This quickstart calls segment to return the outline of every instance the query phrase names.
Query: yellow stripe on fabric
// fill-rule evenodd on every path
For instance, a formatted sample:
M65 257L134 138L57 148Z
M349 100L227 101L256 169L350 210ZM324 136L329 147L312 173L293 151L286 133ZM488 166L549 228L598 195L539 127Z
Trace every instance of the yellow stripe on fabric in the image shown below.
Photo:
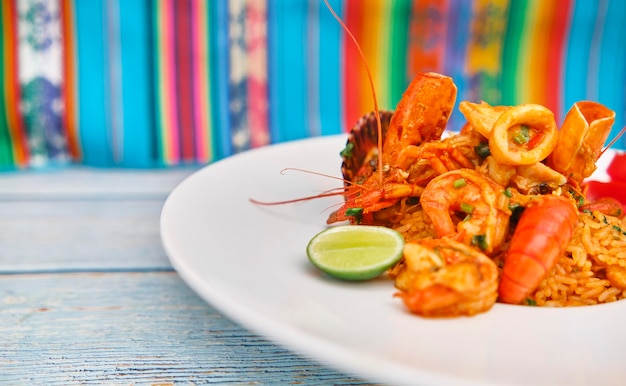
M502 55L504 44L504 37L506 33L507 12L509 5L509 0L474 0L472 11L473 16L470 28L470 39L468 40L465 70L474 85L478 89L472 90L482 99L493 104L499 104L502 99L500 83L502 74Z
M160 121L159 130L159 148L161 157L163 162L168 165L175 163L175 157L173 156L172 129L171 123L173 119L171 108L171 99L175 97L176 90L171 88L171 77L173 70L170 66L174 54L171 48L173 36L173 26L169 23L172 11L170 1L166 0L156 2L156 22L157 50L158 98L158 107L157 112Z
M501 67L501 55L503 44L502 39L499 39L506 27L506 10L508 6L508 0L475 0L473 6L472 12L474 16L471 25L471 38L468 44L467 53L466 70L471 74L475 74L481 72L496 73L500 71Z
M525 59L528 61L526 69L526 76L528 88L526 98L523 103L537 103L542 105L546 105L548 101L547 95L548 73L548 59L550 46L550 42L547 37L551 36L551 28L556 10L557 2L553 1L534 0L529 3L526 28L529 32L528 50Z
M378 40L381 29L381 21L379 17L379 9L381 9L381 5L379 0L369 0L363 2L363 9L361 25L362 29L360 44L369 68L370 69L379 106L381 109L381 92L380 88L381 80L380 68ZM359 64L360 72L360 88L363 92L360 96L361 115L362 114L372 111L374 107L367 74L364 65Z

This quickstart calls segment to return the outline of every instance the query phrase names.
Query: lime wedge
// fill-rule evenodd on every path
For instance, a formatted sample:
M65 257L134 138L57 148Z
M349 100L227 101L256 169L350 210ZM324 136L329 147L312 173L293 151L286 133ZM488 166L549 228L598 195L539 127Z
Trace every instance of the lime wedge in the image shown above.
M336 278L355 281L371 279L380 275L397 263L402 256L404 240L401 234L392 229L380 226L350 225L343 225L329 228L319 233L312 238L307 247L307 255L312 264L322 271Z

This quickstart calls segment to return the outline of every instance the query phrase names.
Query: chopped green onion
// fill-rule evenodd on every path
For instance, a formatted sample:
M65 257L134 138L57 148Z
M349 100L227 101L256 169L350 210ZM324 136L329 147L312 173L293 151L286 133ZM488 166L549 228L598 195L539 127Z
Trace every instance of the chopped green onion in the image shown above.
M509 208L512 212L513 211L520 207L520 204L516 203L513 203L509 204Z
M346 216L350 216L354 217L356 224L360 224L362 220L363 208L349 208L345 211Z
M472 238L472 245L478 246L481 250L485 250L489 247L488 246L485 235L474 235Z
M531 306L537 306L537 302L533 299L530 298L526 298L525 300L525 304Z
M363 208L347 208L345 214L348 216L357 216L362 214L363 212Z
M504 191L504 195L510 198L512 197L512 193L509 187L507 187Z
M462 178L455 180L453 183L453 187L458 189L459 188L466 186L466 182L464 178Z
M488 143L484 142L481 142L481 143L473 148L475 152L479 157L484 159L490 155L490 149Z
M352 142L348 142L350 143L347 143L344 149L340 152L340 156L345 158L349 158L352 156L352 152L354 148L354 144Z
M461 203L460 206L461 211L468 214L472 214L474 210L474 208L472 205L465 203Z
M520 131L514 135L513 139L516 143L521 145L524 144L528 143L530 139L529 131L529 127L525 125L521 125Z

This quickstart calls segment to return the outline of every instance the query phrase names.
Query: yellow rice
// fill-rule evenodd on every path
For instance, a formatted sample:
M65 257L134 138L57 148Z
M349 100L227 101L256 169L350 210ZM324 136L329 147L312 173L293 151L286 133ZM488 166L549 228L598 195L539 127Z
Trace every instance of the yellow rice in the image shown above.
M596 211L581 213L571 241L568 246L564 255L559 258L555 266L549 274L540 284L531 297L540 306L555 306L588 305L610 302L622 299L626 296L626 284L619 281L612 282L606 278L606 268L610 266L626 267L626 223L619 219Z
M581 213L573 235L564 255L558 259L555 266L543 280L529 298L531 304L555 307L589 305L610 302L623 299L626 295L626 271L626 221L594 211ZM406 240L429 238L435 237L432 223L417 204L390 226L402 233ZM624 267L624 282L612 282L606 278L606 269L610 266Z

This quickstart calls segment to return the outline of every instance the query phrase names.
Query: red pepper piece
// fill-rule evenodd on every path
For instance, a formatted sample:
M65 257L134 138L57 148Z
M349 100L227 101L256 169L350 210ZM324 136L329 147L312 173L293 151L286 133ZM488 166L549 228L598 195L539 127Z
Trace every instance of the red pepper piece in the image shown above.
M607 168L607 173L611 178L612 181L617 181L626 182L626 153L616 153L613 159L610 164Z
M622 205L626 205L626 181L614 181L608 182L590 181L586 183L587 188L586 195L588 201L595 201L607 197L613 198L619 201Z

